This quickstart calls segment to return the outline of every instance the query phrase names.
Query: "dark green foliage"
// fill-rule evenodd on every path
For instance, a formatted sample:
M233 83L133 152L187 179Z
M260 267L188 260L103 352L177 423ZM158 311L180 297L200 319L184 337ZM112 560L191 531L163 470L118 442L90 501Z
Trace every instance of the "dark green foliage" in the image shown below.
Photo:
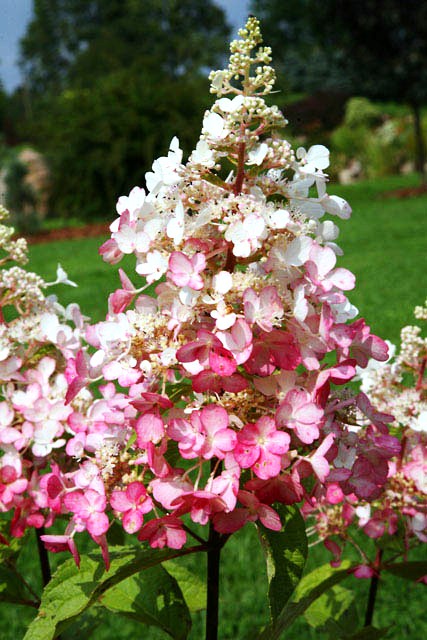
M289 78L293 87L307 90L338 87L373 97L411 103L415 101L422 104L427 98L427 4L416 0L331 0L290 0L284 3L279 0L252 0L252 8L260 20L265 41L273 47L275 64L282 66L287 63ZM325 73L320 72L326 64Z
M21 133L49 157L52 173L53 190L51 208L55 215L85 218L107 218L117 196L138 185L156 157L167 154L170 139L176 134L188 152L197 142L203 110L210 104L206 74L206 68L219 66L226 51L229 30L222 11L210 0L94 0L34 0L34 16L21 43L21 62L29 92L21 97L27 100L26 118Z
M266 559L268 583L268 595L271 621L275 622L292 594L302 576L308 549L304 521L298 509L294 506L279 505L277 509L282 523L282 529L278 533L259 525L259 535Z
M230 31L225 22L223 11L210 0L102 0L34 0L34 16L21 43L21 63L32 91L39 94L54 93L72 86L83 86L92 88L96 79L124 69L149 70L158 72L158 84L163 76L178 78L208 66L217 64L226 50L225 45Z
M128 193L134 185L143 186L143 176L157 156L166 155L172 137L178 133L182 145L189 151L195 143L203 110L207 107L206 84L197 78L177 80L169 78L158 84L158 76L142 68L137 72L125 69L100 78L91 89L79 88L65 90L53 103L47 117L41 120L38 134L40 147L46 149L53 174L52 208L57 216L89 219L94 217L106 219L111 218L117 196Z
M53 640L59 632L65 630L79 616L89 610L91 606L100 604L113 611L122 613L143 623L160 627L179 640L183 640L187 635L191 623L187 607L177 582L160 565L163 561L182 555L185 551L141 549L137 547L120 547L110 550L111 564L108 572L104 569L101 553L96 551L82 557L79 569L71 559L61 565L44 591L38 614L30 626L25 636L25 640ZM173 616L179 617L183 626L176 624L176 634L173 628Z
M36 196L32 187L25 180L28 172L27 168L16 156L5 163L6 170L5 174L6 194L6 207L11 211L11 223L21 232L27 234L35 233L40 228L40 220L35 210L36 206Z
M276 66L285 74L291 87L295 90L339 90L382 100L392 100L412 107L416 142L416 168L424 176L425 148L420 119L420 106L427 103L427 3L416 0L341 0L291 0L285 3L280 0L252 0L253 11L261 18L264 37L267 43L273 46Z
M6 175L7 196L6 203L7 208L14 212L20 212L29 207L34 207L35 201L35 196L31 187L25 183L25 178L28 172L28 170L22 162L18 159L14 159L9 162Z

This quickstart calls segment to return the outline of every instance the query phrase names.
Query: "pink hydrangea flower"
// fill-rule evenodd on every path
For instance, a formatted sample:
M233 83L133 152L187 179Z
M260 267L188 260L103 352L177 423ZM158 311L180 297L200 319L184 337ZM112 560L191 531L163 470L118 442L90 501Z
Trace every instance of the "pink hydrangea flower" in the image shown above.
M107 504L105 496L100 494L92 489L86 489L85 492L78 490L66 494L64 498L64 504L66 508L74 514L74 520L77 526L87 530L93 536L101 536L109 529L109 521L105 511Z
M290 429L294 429L296 434L301 441L307 444L310 444L319 437L319 430L323 417L323 410L316 405L312 400L311 396L306 390L294 388L287 392L284 400L279 406L276 413L276 418L278 425Z
M148 495L145 486L140 482L136 481L131 483L127 486L125 491L116 490L112 492L110 499L110 504L114 510L123 513L122 521L125 531L132 534L139 530L143 523L143 516L152 510L153 506L152 500Z
M191 259L181 252L173 252L169 259L169 268L166 276L175 284L180 287L185 287L187 286L195 290L201 290L204 285L203 280L200 274L206 267L206 261L204 255L201 253L196 253Z
M151 548L164 548L165 546L174 549L181 549L184 545L186 541L186 533L183 528L183 524L181 520L173 514L161 518L157 518L150 521L144 525L138 535L138 541L148 540Z
M234 454L237 461L242 468L252 468L254 472L259 478L264 479L270 478L279 474L281 467L281 457L289 450L290 437L288 434L277 430L275 421L267 416L263 416L257 420L256 424L247 424L237 435L238 444L235 449Z

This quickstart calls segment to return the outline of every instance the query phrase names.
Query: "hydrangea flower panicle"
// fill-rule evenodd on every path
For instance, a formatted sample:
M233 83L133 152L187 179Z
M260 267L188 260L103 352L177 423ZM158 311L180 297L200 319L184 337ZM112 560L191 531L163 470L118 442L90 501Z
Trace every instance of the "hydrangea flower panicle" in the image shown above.
M153 547L182 548L188 536L183 517L227 534L254 520L275 531L282 527L273 502L310 504L333 482L334 496L360 493L377 496L387 479L388 462L398 450L385 436L384 418L341 387L355 375L355 365L365 366L370 358L387 359L387 344L372 334L363 319L350 322L356 312L345 295L356 284L353 274L336 264L338 228L323 216L349 217L351 209L341 198L327 195L329 152L322 144L295 152L282 134L287 121L277 107L266 104L275 80L270 48L262 43L258 20L252 16L232 44L228 68L209 74L214 103L204 114L200 138L186 162L177 137L145 176L146 189L138 186L119 198L109 240L99 249L104 260L116 265L124 255L135 255L135 275L120 271L120 287L110 294L105 320L90 325L78 314L52 307L43 294L44 281L17 268L1 272L0 290L27 320L32 307L29 351L15 338L0 338L0 374L5 384L0 427L3 509L15 511L16 528L64 517L70 519L62 538L48 537L45 542L52 550L69 549L77 560L76 536L86 529L107 559L108 530L113 519ZM52 345L51 373L36 370L40 343ZM155 285L155 300L143 293L150 284ZM28 452L42 461L36 467ZM51 479L39 479L42 466L45 474ZM235 167L224 180L226 167ZM418 477L416 468L406 472Z

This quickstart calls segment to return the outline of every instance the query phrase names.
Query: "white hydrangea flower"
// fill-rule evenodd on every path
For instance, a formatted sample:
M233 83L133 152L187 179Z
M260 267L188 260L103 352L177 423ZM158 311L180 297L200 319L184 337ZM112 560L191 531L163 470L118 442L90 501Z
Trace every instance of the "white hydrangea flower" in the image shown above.
M269 148L266 143L261 143L251 150L248 154L247 164L251 165L255 164L256 165L261 165L267 153Z
M223 300L220 300L217 305L215 310L212 311L210 315L216 320L216 328L221 331L225 331L230 328L236 323L237 317L235 313L228 307Z
M329 150L323 145L312 145L307 152L304 147L299 147L296 152L296 156L300 161L300 165L299 170L304 173L311 174L316 173L316 170L321 170L326 169L329 165Z
M265 233L266 229L265 222L261 216L254 214L250 214L242 221L237 221L229 226L225 234L225 239L233 244L233 254L237 257L247 257L260 246L259 241Z
M417 417L409 421L409 425L412 430L419 432L427 433L427 409L423 409Z
M173 240L175 245L179 245L182 241L184 234L184 209L181 199L177 204L174 212L174 216L170 219L167 225L166 232L167 236Z
M125 254L130 254L135 251L139 253L146 253L150 246L150 238L139 225L135 228L128 225L122 225L118 231L112 234L112 238L115 240L120 251Z
M240 94L235 96L235 97L231 99L227 98L221 98L215 102L215 106L217 106L225 113L232 113L238 111L241 107L244 102L244 95Z
M128 212L130 221L135 221L139 219L145 219L153 210L152 204L148 200L144 189L140 187L136 186L130 192L128 196L120 196L116 205L116 210L120 217L124 212ZM116 218L110 226L110 230L113 232L117 232L119 228L120 218Z
M290 221L290 216L289 212L285 209L273 209L269 207L265 209L262 213L264 219L268 227L275 230L284 229L287 227Z
M147 283L153 283L166 273L168 266L168 261L166 257L161 254L158 250L155 250L147 253L145 262L139 262L136 267L136 271L137 273L146 277Z
M161 157L154 161L152 167L153 172L147 172L145 176L147 187L152 195L157 195L163 186L168 186L179 183L181 180L178 170L181 165L183 153L179 146L179 141L176 136L171 140L169 151L167 157Z
M302 266L309 258L310 251L313 244L313 239L308 236L298 236L288 245L284 253L284 262L290 266Z
M207 134L210 137L216 139L222 139L227 136L229 132L226 126L225 120L218 114L214 112L208 112L203 121L203 133Z
M215 291L220 294L224 294L228 292L232 288L233 284L233 278L231 273L227 271L220 271L213 277L212 281L212 285Z
M192 162L196 164L200 164L208 168L212 168L215 164L215 155L213 151L210 147L206 140L200 140L197 144L195 149L192 153L189 159Z

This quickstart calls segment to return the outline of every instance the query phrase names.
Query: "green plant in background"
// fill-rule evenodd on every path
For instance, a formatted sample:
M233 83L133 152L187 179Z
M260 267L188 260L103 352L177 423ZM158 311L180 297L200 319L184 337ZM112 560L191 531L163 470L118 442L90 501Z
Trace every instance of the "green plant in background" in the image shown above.
M412 132L414 143L413 161L423 183L426 179L426 145L422 122L422 109L427 103L427 4L416 0L384 0L380 3L376 0L291 0L285 3L281 0L251 0L254 11L262 20L265 33L275 50L278 61L286 70L290 66L293 89L311 91L315 89L337 89L381 101L388 100L405 106L411 114Z
M40 219L36 209L37 198L33 187L26 180L28 169L16 155L6 164L5 173L6 199L6 205L11 212L13 224L23 233L35 233L40 227Z
M387 113L387 107L379 103L374 103L364 97L355 97L348 100L342 124L331 133L331 147L337 155L338 166L342 169L349 165L352 161L356 160L360 163L363 177L374 178L399 173L413 158L414 141L412 124L410 120L409 112L401 109L399 113L392 115Z

